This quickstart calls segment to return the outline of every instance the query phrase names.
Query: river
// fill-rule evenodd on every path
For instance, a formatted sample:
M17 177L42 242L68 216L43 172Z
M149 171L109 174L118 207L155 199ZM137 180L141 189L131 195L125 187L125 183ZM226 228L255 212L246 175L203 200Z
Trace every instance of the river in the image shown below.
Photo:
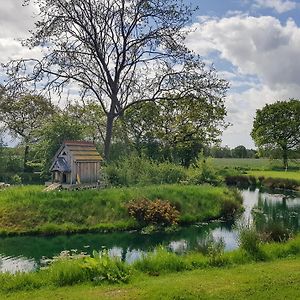
M257 189L241 190L243 198L244 212L242 216L234 222L228 223L218 221L207 224L197 224L187 227L180 228L178 231L169 233L157 233L146 235L136 232L93 233L66 235L47 237L32 236L10 237L0 238L0 272L9 272L14 273L20 271L26 272L34 270L40 266L42 261L46 258L50 258L65 250L75 250L81 252L91 253L93 250L108 249L111 254L119 256L126 261L131 262L139 258L142 254L152 250L159 245L163 245L175 252L182 253L189 250L193 250L201 248L210 239L223 239L226 251L234 249L238 246L238 236L236 224L243 222L249 223L253 222L253 216L252 211L256 211L257 219L256 226L261 226L265 223L270 221L280 223L293 232L300 231L300 194L284 192L264 192Z

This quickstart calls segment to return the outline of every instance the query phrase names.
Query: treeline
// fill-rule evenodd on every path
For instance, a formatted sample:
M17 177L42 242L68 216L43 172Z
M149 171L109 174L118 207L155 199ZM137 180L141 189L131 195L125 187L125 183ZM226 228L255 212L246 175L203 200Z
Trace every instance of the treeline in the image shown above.
M212 101L206 98L187 96L179 99L175 95L167 100L163 99L155 102L142 102L131 105L114 123L109 155L104 162L109 163L133 155L158 162L166 162L188 167L195 163L201 153L206 153L208 148L213 144L219 143L222 131L227 125L224 119L226 112L223 101ZM16 149L8 149L2 144L1 173L31 173L38 172L47 177L53 156L64 140L89 140L96 144L100 153L106 153L104 148L107 128L106 116L100 104L93 101L70 102L63 108L55 105L48 99L39 95L22 94L11 96L3 87L0 94L0 124L4 124L2 129L21 142Z
M259 158L259 154L256 150L252 149L247 149L244 145L240 145L234 148L230 148L227 146L224 147L220 146L214 146L206 149L205 155L215 158Z

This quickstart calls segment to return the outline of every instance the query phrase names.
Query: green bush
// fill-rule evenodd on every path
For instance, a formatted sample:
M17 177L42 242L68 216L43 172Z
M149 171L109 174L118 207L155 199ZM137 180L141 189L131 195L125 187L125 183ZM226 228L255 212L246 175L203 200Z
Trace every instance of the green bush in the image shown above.
M241 211L241 205L234 199L230 198L226 198L222 200L221 205L220 215L224 218L228 220L229 219L233 219L236 214Z
M163 184L178 183L187 179L187 170L181 166L166 162L162 163L158 163L144 158L132 155L122 159L109 164L103 169L106 174L109 182L112 186L125 186L140 185L159 184Z
M130 267L116 257L110 257L107 249L99 252L95 251L93 253L93 257L81 254L77 255L69 255L69 254L56 258L47 270L49 279L54 285L59 286L73 285L77 283L91 281L97 284L104 282L113 283L128 282L130 275Z
M290 179L276 178L267 178L262 181L263 185L269 188L274 189L276 188L283 189L297 190L297 189L300 185L299 181Z
M259 234L254 227L254 226L250 225L246 225L239 228L238 227L239 234L238 239L239 245L242 250L244 250L252 257L256 260L265 260L266 257L265 254L261 248L261 242L262 244L261 238Z
M227 185L232 185L236 186L247 187L251 185L255 185L256 183L256 179L254 176L238 175L228 175L225 177L225 181Z
M11 179L12 184L19 185L22 183L22 178L18 175L16 174L12 176Z
M220 240L212 240L208 247L209 264L212 266L221 266L225 265L227 261L224 255L225 244L223 239L218 239Z
M289 240L292 235L291 231L282 224L278 222L269 222L259 231L261 231L264 238L264 241L268 242L272 241L277 242L283 242Z

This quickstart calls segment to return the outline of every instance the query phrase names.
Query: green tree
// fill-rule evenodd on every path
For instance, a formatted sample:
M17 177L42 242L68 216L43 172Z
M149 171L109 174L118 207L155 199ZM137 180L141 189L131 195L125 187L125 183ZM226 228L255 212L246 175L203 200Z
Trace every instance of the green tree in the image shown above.
M233 149L232 150L232 157L237 158L247 158L248 154L246 147L242 145L240 145L238 146Z
M210 155L215 158L231 158L232 156L232 152L230 148L226 145L225 147L221 147L220 145L215 145L210 148Z
M154 103L145 103L139 104L126 112L124 119L128 129L129 137L133 139L133 142L139 154L141 153L142 149L145 145L155 149L155 145L159 144L159 150L164 160L177 160L183 165L188 167L197 157L204 146L219 141L219 139L222 127L226 126L224 119L226 112L223 101L219 99L201 98L197 98L189 96L184 99L179 99L174 95L172 100L161 100Z
M61 112L56 114L37 131L36 134L38 141L35 146L37 154L42 162L43 168L43 173L47 174L51 165L53 157L59 148L65 140L79 140L84 138L84 127L81 123L81 121L71 116L66 112Z
M3 174L6 168L6 163L7 163L5 155L5 145L1 136L0 137L0 174Z
M23 94L19 94L15 96L10 96L2 87L2 93L0 93L0 120L4 125L4 130L8 130L12 136L21 140L21 142L24 146L24 163L23 161L24 171L28 170L27 162L28 162L30 147L35 139L35 131L42 126L45 121L54 113L54 106L45 98L39 95Z
M272 150L279 149L282 157L284 166L287 171L288 167L288 163L289 153L292 151L300 151L300 101L295 99L291 99L288 101L279 101L273 104L268 104L264 107L256 112L256 116L254 120L253 127L251 134L252 137L259 148Z
M28 0L24 2L35 2L40 9L39 20L29 39L23 43L30 47L39 46L43 47L47 46L47 50L42 58L15 60L11 61L6 66L8 77L8 85L16 89L26 86L44 86L45 90L61 93L69 83L78 84L83 98L90 97L99 102L106 116L104 151L105 159L109 157L114 125L115 121L123 115L125 111L135 103L165 99L169 93L173 92L182 98L192 94L200 99L202 97L222 99L225 95L228 88L228 82L218 77L214 68L205 65L201 58L186 47L184 41L189 31L187 30L193 11L190 6L185 5L184 1L172 0L108 0L104 1L94 0Z

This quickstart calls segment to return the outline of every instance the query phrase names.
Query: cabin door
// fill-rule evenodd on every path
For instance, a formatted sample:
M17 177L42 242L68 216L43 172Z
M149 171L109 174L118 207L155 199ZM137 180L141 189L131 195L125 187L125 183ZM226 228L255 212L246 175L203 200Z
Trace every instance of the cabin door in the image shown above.
M62 179L62 183L66 183L67 181L67 175L64 173L63 172Z

